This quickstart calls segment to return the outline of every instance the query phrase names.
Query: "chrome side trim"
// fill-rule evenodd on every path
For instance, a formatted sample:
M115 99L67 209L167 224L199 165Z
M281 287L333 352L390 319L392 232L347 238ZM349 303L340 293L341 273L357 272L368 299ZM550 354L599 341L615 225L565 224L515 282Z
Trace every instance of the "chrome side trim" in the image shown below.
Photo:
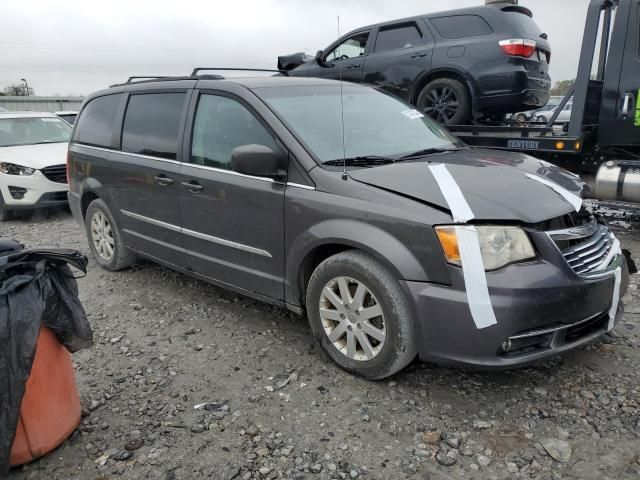
M186 250L183 248L175 246L175 245L164 242L139 233L128 229L123 229L123 233L127 233L128 234L142 239L162 246L170 249L178 251L182 253L186 253Z
M183 162L182 165L184 167L188 167L205 170L209 170L214 172L237 176L247 178L263 181L270 183L280 184L284 185L284 183L267 177L261 177L248 175L231 170L194 164L192 163Z
M287 182L287 187L293 187L308 190L315 190L315 187L307 185L295 183L293 182Z
M79 143L73 143L70 148L73 151L78 151L82 153L81 149L85 149L105 152L138 158L142 158L152 160L165 162L175 164L181 164L181 162L175 160L152 156L128 152L100 147L92 146Z
M151 218L131 212L125 210L121 210L121 213L125 215L147 223L164 228L177 232L181 232L181 227Z
M99 147L78 143L72 143L70 149L73 151L82 153L82 149L85 149L110 153L165 162L203 170L208 170L220 173L258 180L270 183L284 185L309 190L315 190L315 187L291 182L284 183L271 178L248 175L230 170L185 162L152 156Z
M182 228L182 233L203 240L240 250L241 250L270 258L273 256L267 251L235 242L205 234L191 230Z
M183 228L179 226L164 222L138 214L121 209L121 213L132 218L163 228L164 228L196 238L232 248L233 248L269 258L273 256L267 251L254 247L231 241L191 230ZM132 233L129 229L128 233Z

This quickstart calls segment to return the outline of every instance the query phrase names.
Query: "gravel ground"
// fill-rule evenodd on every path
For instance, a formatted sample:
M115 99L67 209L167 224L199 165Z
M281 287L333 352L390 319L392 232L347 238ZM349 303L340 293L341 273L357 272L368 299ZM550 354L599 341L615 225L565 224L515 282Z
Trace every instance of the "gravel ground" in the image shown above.
M80 293L95 334L96 346L75 355L78 383L84 407L82 424L69 440L47 457L12 472L13 479L258 479L361 479L554 478L640 479L640 275L633 276L624 321L597 342L534 367L499 373L483 373L416 363L388 381L370 382L353 377L336 368L317 346L303 317L244 298L145 261L126 271L110 274L90 260L88 275L79 281ZM90 257L84 233L66 211L0 224L0 236L17 238L29 246L77 248ZM640 258L640 224L612 222L624 247Z

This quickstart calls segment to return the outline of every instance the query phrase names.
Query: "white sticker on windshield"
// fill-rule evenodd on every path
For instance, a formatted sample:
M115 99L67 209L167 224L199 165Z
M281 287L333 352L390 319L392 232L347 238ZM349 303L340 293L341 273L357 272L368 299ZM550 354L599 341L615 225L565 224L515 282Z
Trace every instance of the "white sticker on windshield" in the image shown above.
M56 122L59 120L56 118L42 118L40 119L44 122Z
M400 112L404 115L413 120L413 119L422 118L424 117L424 115L418 111L414 109L409 109L411 110L407 110Z

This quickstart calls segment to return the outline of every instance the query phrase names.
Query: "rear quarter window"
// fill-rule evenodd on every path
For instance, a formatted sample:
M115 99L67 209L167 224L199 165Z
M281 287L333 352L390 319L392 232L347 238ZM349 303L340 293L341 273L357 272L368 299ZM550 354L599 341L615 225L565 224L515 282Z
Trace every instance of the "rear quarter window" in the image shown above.
M113 94L93 98L84 108L77 122L77 126L74 140L80 143L96 146L110 148L115 148L113 140L113 135L118 109L123 98L124 94Z
M481 17L477 15L457 15L453 16L433 17L428 19L441 36L448 39L457 39L474 37L488 35L494 32L491 26Z

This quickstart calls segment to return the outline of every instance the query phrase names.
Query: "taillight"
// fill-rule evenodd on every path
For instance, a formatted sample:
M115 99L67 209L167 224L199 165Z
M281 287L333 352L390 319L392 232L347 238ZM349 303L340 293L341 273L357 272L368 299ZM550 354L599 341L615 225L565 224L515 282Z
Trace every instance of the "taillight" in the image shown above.
M499 44L504 53L510 56L517 56L526 58L530 58L534 54L536 50L536 44L535 40L519 39L500 40Z
M69 149L67 153L66 170L66 174L67 184L70 184L70 180L71 180L70 176L71 162L71 152Z

